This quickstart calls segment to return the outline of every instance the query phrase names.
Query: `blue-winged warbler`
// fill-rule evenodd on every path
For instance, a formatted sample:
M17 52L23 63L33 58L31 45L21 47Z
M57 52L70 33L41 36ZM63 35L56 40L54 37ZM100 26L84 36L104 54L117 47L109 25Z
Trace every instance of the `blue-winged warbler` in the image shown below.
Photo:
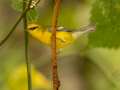
M57 41L56 46L58 48L64 48L64 47L69 45L74 42L76 38L82 35L90 32L95 31L95 25L91 24L89 24L89 25L81 27L80 29L74 30L68 29L61 26L57 26L56 37L56 43ZM44 27L38 24L34 23L29 23L28 26L27 31L35 38L44 44L45 44L49 46L51 45L51 35L52 35L51 31L51 27Z

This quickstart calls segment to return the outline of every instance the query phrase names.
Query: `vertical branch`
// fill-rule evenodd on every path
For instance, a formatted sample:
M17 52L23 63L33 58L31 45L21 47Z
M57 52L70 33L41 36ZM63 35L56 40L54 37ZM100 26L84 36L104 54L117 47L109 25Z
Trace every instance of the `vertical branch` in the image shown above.
M37 6L37 4L41 1L39 0L33 2L33 0L29 0L28 6L26 2L28 1L27 0L23 0L23 12L22 13L16 22L10 30L10 31L7 35L0 43L0 47L5 43L14 31L22 19L23 19L24 26L25 40L25 57L27 68L28 83L28 90L32 90L32 86L31 73L31 64L29 59L28 58L28 35L26 31L28 30L26 30L27 28L27 17L26 13L31 9L32 9Z
M29 59L28 52L28 40L29 42L28 38L28 34L26 28L27 30L27 14L26 12L23 18L24 31L25 39L25 57L27 70L27 74L28 86L28 90L32 90L32 84L31 71L31 63ZM23 12L25 10L27 6L26 1L27 3L27 0L23 0ZM29 8L32 2L32 0L30 0L28 5L28 9Z
M54 9L52 21L52 42L51 46L52 52L52 71L53 85L53 90L59 90L60 84L59 77L58 76L57 63L57 54L56 50L57 52L56 47L56 31L57 21L59 14L60 8L61 0L55 0L55 4Z

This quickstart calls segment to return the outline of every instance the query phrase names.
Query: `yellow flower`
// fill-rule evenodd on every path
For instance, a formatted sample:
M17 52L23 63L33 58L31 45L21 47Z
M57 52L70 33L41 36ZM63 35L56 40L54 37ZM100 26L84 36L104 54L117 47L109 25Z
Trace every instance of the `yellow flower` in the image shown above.
M27 85L27 70L25 65L22 65L18 67L12 72L11 73L8 78L8 88L11 90L28 90ZM51 85L50 81L46 79L46 78L43 74L39 72L32 66L32 70L31 68L32 74L31 73L32 77L32 84L33 90L35 89L40 90L38 89L42 90L40 89L45 90L51 90Z

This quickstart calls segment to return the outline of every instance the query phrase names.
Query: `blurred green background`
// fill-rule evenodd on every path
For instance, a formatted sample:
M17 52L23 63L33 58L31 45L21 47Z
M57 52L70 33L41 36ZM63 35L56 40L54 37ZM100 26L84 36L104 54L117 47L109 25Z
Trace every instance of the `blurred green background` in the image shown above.
M120 66L119 62L120 58L120 49L94 48L89 48L88 45L88 39L86 36L82 36L76 40L74 44L68 47L64 48L58 57L59 73L61 84L60 90L120 90ZM24 41L24 34L22 26L22 23L20 23L16 30L9 39L0 49L0 90L27 90L26 87L25 70ZM31 74L33 75L33 90L50 90L51 84L50 85L51 77L51 71L50 67L51 63L51 55L50 48L43 45L36 40L29 36L29 56L31 61L34 68L32 71L36 73ZM59 19L59 25L61 25L67 28L73 29L76 28L80 28L80 26L88 24L90 21L91 12L92 4L95 0L63 0L62 5L61 11ZM16 21L20 13L12 8L11 5L11 1L9 0L0 0L0 41L2 40L9 31ZM52 11L53 7L53 3L52 0L41 0L40 4L38 5L39 19L39 23L43 25L50 25L51 21Z

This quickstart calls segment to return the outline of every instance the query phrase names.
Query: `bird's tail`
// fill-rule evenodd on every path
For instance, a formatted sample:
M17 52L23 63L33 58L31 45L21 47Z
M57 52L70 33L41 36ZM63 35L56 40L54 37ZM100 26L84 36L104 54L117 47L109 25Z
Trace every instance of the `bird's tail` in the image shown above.
M82 35L87 34L91 32L93 32L97 29L96 28L95 24L88 24L90 25L83 26L79 29L74 31L73 36L76 38Z

